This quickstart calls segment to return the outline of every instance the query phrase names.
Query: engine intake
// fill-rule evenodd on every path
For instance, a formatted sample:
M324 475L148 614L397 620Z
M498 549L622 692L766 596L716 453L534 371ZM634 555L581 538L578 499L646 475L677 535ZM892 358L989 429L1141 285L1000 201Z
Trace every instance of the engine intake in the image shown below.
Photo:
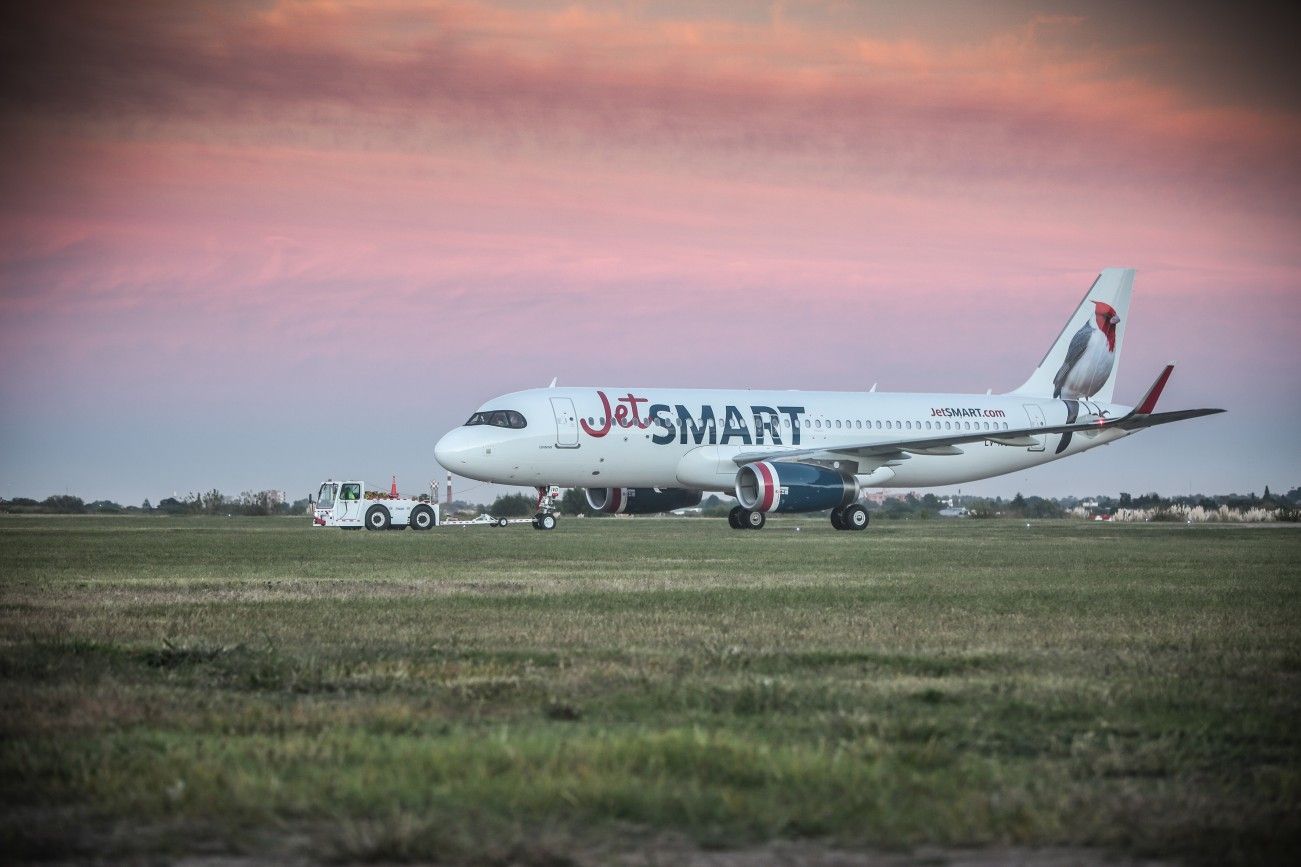
M853 478L839 471L818 465L788 462L760 461L742 466L736 476L735 489L736 497L742 507L751 511L770 512L810 512L846 506L857 500L858 487Z
M699 505L702 499L701 491L673 488L587 488L585 492L586 501L593 510L610 513L625 514L650 514L670 511Z

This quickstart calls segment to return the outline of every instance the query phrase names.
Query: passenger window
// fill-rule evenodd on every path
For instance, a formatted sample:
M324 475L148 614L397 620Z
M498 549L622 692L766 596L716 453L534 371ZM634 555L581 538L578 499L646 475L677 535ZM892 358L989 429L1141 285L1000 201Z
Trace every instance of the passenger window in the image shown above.
M879 429L883 428L880 420L877 420L875 423L875 428L879 430Z

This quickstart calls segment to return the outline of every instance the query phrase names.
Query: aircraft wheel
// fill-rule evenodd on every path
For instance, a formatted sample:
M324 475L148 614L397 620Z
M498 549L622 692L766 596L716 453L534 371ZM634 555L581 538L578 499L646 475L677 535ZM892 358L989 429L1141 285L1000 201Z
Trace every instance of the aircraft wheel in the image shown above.
M869 523L869 514L863 506L858 504L852 504L844 509L842 521L845 529L854 530L862 530L866 529Z
M838 507L832 510L830 516L830 521L834 529L839 530L844 530L845 528L843 517L843 509Z
M415 507L412 512L410 518L410 526L415 530L423 531L432 528L435 522L433 510L429 507L424 505Z
M365 525L368 530L385 530L390 528L391 524L390 515L388 511L385 507L378 505L374 505L366 512L365 519Z
M757 530L764 528L766 521L766 516L764 512L760 511L747 511L744 515L742 519L744 523L743 526L747 529Z
M548 513L540 516L537 521L538 528L542 530L551 530L555 528L557 524L557 518L552 514Z
M728 522L730 527L737 530L745 528L741 522L741 517L745 510L739 505L732 508L728 514Z

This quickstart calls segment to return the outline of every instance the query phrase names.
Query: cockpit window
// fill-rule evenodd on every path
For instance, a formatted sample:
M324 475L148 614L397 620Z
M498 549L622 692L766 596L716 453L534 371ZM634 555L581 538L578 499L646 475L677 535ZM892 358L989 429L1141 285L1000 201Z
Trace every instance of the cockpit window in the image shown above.
M465 422L465 426L487 425L515 429L523 429L528 425L522 413L512 410L498 410L492 411L476 412Z

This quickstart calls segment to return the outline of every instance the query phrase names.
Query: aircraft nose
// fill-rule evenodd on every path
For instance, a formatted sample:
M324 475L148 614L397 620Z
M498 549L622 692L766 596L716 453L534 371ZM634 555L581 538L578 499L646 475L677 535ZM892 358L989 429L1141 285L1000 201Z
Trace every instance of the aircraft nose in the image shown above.
M435 458L440 465L447 469L452 470L465 466L475 450L477 437L463 427L454 429L442 437L435 445Z

